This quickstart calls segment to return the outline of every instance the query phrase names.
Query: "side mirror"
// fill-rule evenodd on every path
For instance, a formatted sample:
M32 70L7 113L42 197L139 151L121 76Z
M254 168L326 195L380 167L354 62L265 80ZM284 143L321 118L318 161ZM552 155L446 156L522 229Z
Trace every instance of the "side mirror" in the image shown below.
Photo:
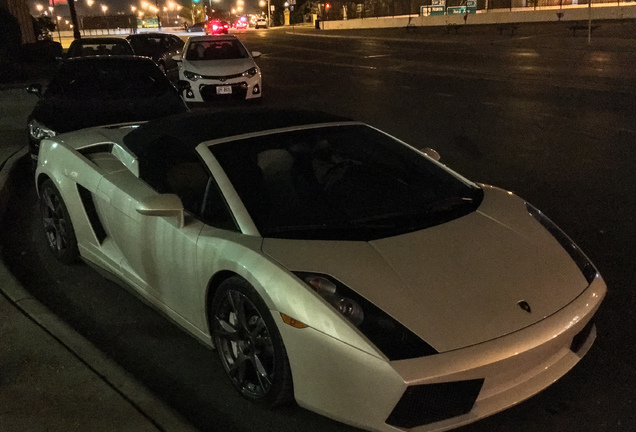
M190 82L185 80L178 80L177 87L177 88L181 94L182 92L191 88Z
M435 150L431 148L424 148L422 151L424 154L436 161L439 161L441 158L440 154Z
M182 60L182 56L183 55L180 54L172 56L172 59L177 62L181 62Z
M148 216L174 218L176 221L178 229L184 227L184 210L183 203L177 195L173 194L160 194L158 195L154 195L140 201L140 202L136 209L138 213Z
M31 84L26 87L26 91L30 94L34 94L40 98L42 97L42 85L38 83L33 83L35 84Z
M253 58L257 58L261 56L262 54L263 53L256 51L254 51L251 53Z

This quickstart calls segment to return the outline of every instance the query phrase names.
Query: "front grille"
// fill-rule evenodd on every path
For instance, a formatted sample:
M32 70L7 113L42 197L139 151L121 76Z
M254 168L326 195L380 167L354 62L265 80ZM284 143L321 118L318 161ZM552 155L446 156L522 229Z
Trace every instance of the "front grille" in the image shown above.
M396 406L385 422L390 425L401 428L411 428L447 419L468 413L472 409L484 382L484 378L472 380L424 385L409 386Z
M243 73L236 73L238 74L226 75L217 76L211 75L201 75L202 80L203 79L216 80L226 80L235 78L239 78L243 76Z
M224 84L220 84L220 86L228 85L232 87L232 94L217 94L217 85L201 85L199 89L201 96L204 101L208 102L218 100L243 100L246 98L248 86L246 82L239 82L241 83Z

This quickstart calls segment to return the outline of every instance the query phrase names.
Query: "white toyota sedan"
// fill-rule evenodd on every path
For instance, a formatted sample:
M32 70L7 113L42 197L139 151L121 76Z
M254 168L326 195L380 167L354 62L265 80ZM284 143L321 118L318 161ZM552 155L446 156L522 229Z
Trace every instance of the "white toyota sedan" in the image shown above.
M258 101L262 96L262 86L261 71L253 59L260 56L261 52L250 52L235 35L208 35L190 37L183 48L182 55L173 57L179 62L179 87L186 103L208 103L224 100L247 100Z
M111 273L192 334L216 350L229 379L244 398L268 408L295 399L299 405L345 423L373 431L440 431L466 424L505 409L541 391L569 371L588 352L597 334L592 319L606 293L606 284L583 252L542 212L510 192L468 180L439 163L436 151L421 151L366 124L319 112L251 110L215 112L201 110L145 123L93 128L52 137L41 142L36 179L44 228L50 250L63 262L72 262L79 257Z

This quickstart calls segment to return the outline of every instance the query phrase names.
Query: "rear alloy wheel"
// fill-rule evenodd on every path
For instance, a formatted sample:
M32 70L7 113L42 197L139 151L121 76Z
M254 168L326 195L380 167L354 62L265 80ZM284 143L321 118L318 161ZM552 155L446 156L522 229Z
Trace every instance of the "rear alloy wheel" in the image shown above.
M291 399L293 394L290 369L284 344L268 308L253 288L243 278L233 277L223 282L219 287L212 302L212 326L214 342L225 371L235 387L244 398L268 408L283 404Z
M69 214L61 196L54 183L50 180L46 180L42 185L40 189L40 208L44 231L48 246L51 251L60 262L67 264L74 263L79 258L79 253L76 238Z

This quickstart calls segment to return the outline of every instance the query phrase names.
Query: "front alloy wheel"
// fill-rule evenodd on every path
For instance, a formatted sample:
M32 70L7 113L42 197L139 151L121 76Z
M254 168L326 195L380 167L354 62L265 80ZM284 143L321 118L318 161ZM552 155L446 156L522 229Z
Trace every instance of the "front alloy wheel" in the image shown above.
M45 235L49 248L58 260L66 264L70 264L74 262L78 259L79 255L76 238L69 214L65 205L59 192L51 180L46 180L42 185L40 189L40 209Z
M214 342L225 370L235 387L244 398L266 407L272 407L288 401L292 395L291 375L285 349L280 334L266 305L253 288L244 279L234 277L222 282L214 298L212 306L213 313L212 322Z

